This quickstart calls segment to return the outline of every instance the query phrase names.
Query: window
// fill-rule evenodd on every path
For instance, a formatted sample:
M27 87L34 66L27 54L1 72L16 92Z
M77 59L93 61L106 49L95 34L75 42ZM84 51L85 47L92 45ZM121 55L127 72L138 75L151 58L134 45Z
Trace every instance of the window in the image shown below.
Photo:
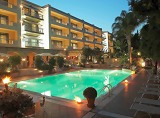
M71 24L73 28L77 28L77 24L75 24L71 23Z
M85 30L87 33L89 31L86 27Z
M76 33L72 33L72 37L75 38L77 38L77 34Z
M52 45L59 47L62 47L62 41L52 41Z
M59 23L62 23L62 19L60 19L56 17L54 17L55 21Z
M7 37L9 37L7 33L0 33L0 43L7 44L9 43L9 38Z
M35 10L33 9L31 9L31 16L35 16Z
M37 30L38 26L34 24L32 24L32 31L37 32Z
M7 24L8 22L8 16L0 15L0 24Z
M53 33L54 31L56 35L62 35L62 30L58 29L52 29Z
M89 41L89 37L85 36L86 41Z
M76 43L71 43L71 47L72 45L73 49L77 49L78 48L78 44Z
M24 15L25 14L29 14L29 8L24 7L23 10Z

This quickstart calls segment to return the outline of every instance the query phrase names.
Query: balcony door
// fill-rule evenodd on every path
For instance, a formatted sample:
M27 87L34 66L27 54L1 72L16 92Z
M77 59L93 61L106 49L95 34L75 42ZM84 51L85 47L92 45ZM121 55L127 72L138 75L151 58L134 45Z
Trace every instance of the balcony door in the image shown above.
M0 43L7 44L9 43L9 35L6 33L0 33Z
M0 24L8 24L8 16L0 15Z

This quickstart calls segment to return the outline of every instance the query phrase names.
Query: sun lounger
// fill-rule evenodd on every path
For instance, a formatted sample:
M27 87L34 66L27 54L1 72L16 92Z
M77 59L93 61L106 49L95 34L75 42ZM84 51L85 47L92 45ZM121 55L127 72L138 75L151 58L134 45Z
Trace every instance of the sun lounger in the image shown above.
M160 88L160 84L155 84L148 83L144 84L144 86L149 87L155 87Z
M155 91L160 92L160 88L147 87L142 87L142 89L141 87L142 91Z
M150 114L160 114L160 107L156 107L151 105L139 104L140 103L135 103L131 105L130 109L134 109L138 111L148 112L146 113Z
M133 101L135 102L145 104L153 105L160 106L160 99L156 100L145 98L137 98Z
M143 94L148 94L160 96L160 92L152 91L139 91L138 93L142 94L145 95Z

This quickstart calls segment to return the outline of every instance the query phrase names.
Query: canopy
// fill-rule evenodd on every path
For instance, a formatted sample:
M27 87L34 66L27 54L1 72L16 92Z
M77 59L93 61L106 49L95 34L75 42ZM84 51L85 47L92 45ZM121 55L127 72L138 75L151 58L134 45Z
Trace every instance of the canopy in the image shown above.
M57 56L63 57L67 56L61 53L59 53L52 56Z
M54 56L52 54L48 53L43 53L39 54L36 54L36 56Z
M4 53L0 53L0 57L9 57L9 55Z

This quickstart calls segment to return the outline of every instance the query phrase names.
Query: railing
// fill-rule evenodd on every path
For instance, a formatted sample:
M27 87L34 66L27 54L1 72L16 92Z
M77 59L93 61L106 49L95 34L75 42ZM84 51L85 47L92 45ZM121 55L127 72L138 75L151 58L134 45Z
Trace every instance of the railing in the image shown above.
M59 36L68 37L68 34L62 33L52 32L54 36Z
M11 39L4 41L0 40L0 43L3 44L17 44L17 40L12 40Z
M91 33L92 35L93 31L90 31L85 29L84 28L85 32L90 33Z
M68 25L68 23L61 21L61 22L56 20L55 18L52 18L52 21L60 24L67 25Z
M43 33L43 29L41 28L34 28L26 26L25 27L25 31L27 31L37 33Z
M31 12L27 12L27 13L23 11L23 14L29 16L40 19L43 19L43 15L39 14L33 14L35 13L32 14Z
M77 29L81 30L83 29L77 26L71 25L71 27Z
M111 92L112 88L112 85L110 84L105 85L101 90L100 93L107 88L109 93L109 96L113 95L112 94L112 90Z
M14 8L12 7L15 6L14 4L1 0L0 0L0 4L1 4L10 8Z
M29 41L25 41L25 46L32 47L39 47L40 46L39 43Z
M87 41L91 42L94 41L88 38L83 38Z
M12 21L6 21L5 23L1 21L0 20L0 24L4 25L13 26L14 26L15 23Z

